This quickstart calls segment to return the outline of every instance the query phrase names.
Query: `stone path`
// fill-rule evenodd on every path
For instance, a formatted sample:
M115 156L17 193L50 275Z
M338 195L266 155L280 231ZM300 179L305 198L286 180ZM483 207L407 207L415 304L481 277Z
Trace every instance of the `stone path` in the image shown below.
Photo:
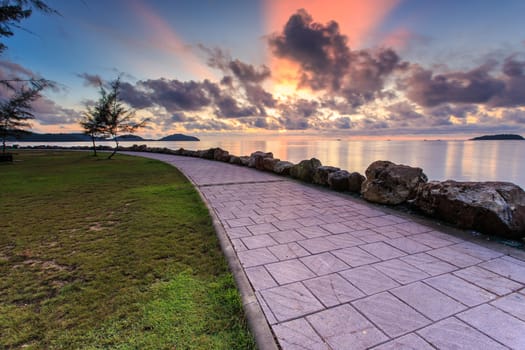
M283 349L494 349L525 349L525 263L522 251L480 245L435 229L437 225L425 224L404 215L386 212L356 199L298 183L285 178L247 168L200 159L144 153L143 156L159 159L174 165L189 177L197 186L219 218L250 281L268 322Z

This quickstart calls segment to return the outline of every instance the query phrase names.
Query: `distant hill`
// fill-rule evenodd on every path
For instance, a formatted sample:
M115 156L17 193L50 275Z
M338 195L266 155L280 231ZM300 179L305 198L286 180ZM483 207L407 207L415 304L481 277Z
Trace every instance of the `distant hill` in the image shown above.
M27 133L29 134L24 134L17 138L11 136L7 137L7 141L16 142L14 141L27 142L91 142L91 137L83 133L47 133L43 134L35 133ZM174 134L162 138L158 141L200 141L198 138L191 136L180 134ZM125 135L118 136L119 141L156 141L151 139L145 139L136 135L127 134ZM106 141L111 140L97 136L96 141Z
M476 140L474 141L483 140L525 140L521 135L511 134L499 134L495 135L486 135L469 139L472 140Z
M130 134L128 134L124 135L118 136L118 140L121 141L152 141L154 140L146 139L145 139L139 136Z
M167 136L160 139L157 141L199 141L201 140L196 137L182 134L174 134Z

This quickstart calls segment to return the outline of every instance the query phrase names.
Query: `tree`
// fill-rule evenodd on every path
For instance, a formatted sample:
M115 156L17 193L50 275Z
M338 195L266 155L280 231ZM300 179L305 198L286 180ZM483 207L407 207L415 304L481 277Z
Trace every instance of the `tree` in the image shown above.
M119 145L118 138L119 134L124 133L133 133L138 129L146 125L148 119L143 119L139 121L135 121L135 112L125 106L120 97L120 91L121 87L120 76L109 83L109 90L106 90L102 84L100 88L100 97L96 104L96 108L92 108L95 114L91 116L91 124L97 125L96 130L99 134L109 136L114 140L116 145L113 151L108 157L109 160L115 155L118 150Z
M87 106L87 109L83 117L79 122L85 133L91 136L93 147L94 156L97 156L96 145L95 141L97 136L103 136L104 128L104 114L107 110L107 92L101 85L100 90L101 95L98 101L92 106Z
M6 150L6 140L8 136L13 136L17 137L24 133L28 133L27 129L31 126L30 120L34 119L34 116L31 111L31 103L40 97L40 92L49 85L49 81L40 81L40 84L31 84L30 88L25 84L18 90L13 93L10 97L5 100L0 102L0 134L2 138L2 154L5 154Z

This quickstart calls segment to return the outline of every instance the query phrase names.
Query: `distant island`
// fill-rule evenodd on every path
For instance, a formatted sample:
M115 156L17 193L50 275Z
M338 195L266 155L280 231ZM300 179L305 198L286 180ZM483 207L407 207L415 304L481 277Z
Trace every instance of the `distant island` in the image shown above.
M173 135L166 136L158 140L159 141L199 141L201 140L196 137L182 134L171 134Z
M33 142L91 142L91 136L81 133L48 133L42 134L36 133L22 134L19 138L11 137L6 138L8 141ZM136 142L145 141L200 141L199 138L182 134L173 134L164 137L158 140L146 139L136 135L124 135L118 136L119 141L138 141ZM100 137L96 137L96 141L110 141L110 139Z
M487 135L476 137L469 140L472 140L476 141L483 140L525 140L521 135L511 134L499 134L495 135Z

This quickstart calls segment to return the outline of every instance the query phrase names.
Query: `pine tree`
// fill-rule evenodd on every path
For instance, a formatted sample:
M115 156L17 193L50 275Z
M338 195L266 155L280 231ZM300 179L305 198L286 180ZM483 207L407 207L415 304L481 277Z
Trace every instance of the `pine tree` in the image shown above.
M8 136L12 136L17 137L24 133L29 132L25 129L29 129L31 125L30 121L35 118L31 111L31 103L40 97L40 93L44 88L48 86L47 82L42 84L33 85L29 88L22 86L19 90L15 92L7 99L3 101L0 101L0 134L2 138L2 153L5 154L6 150L6 141Z

